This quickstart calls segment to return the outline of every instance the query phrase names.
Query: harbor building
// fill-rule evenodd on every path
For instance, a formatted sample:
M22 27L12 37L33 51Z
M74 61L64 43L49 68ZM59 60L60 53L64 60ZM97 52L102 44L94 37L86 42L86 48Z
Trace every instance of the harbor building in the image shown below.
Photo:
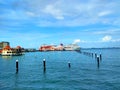
M10 43L5 41L1 41L3 42L0 42L0 49L2 49L6 47L6 46L10 46Z
M19 46L15 47L17 48L11 48L10 46L6 46L2 49L1 54L3 56L16 56L23 55L22 50L23 49Z

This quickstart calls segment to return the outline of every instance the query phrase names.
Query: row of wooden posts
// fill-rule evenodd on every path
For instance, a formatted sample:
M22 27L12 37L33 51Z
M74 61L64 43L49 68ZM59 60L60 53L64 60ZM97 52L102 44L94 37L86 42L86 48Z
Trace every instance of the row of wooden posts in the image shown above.
M46 70L46 61L47 60L43 59L43 67L44 73ZM19 68L19 64L17 59L16 61L16 73L18 73ZM72 63L68 62L68 67L71 68L71 64Z
M89 52L80 52L82 51L78 52L84 55L89 56L93 58L95 58L95 59L97 62L97 66L99 69L100 65L100 61L102 61L102 54L100 52L100 54Z
M97 53L85 52L78 52L85 55L90 56L93 58L95 58L96 62L97 60L97 64L98 70L100 66L100 62L102 59L102 55L101 54L97 55ZM43 70L46 71L46 61L47 60L43 59ZM19 64L17 59L16 61L16 72L18 72L19 68ZM68 67L71 68L71 64L72 63L68 62Z

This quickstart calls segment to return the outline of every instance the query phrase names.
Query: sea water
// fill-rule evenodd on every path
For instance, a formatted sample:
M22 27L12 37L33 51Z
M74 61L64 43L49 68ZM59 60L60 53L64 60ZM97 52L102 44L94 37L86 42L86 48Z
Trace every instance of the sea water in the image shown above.
M100 61L100 65L99 69L97 66L97 62L95 58L87 55L84 55L75 51L61 51L41 52L33 52L25 53L25 55L19 56L0 56L0 90L120 90L120 49L89 49L85 50L82 51L85 51L100 54L101 52L102 56L102 60ZM16 71L16 60L20 61L19 62L19 69L17 73ZM43 59L47 60L46 61L46 69L44 72L43 65ZM68 65L68 62L70 62L71 66L69 69Z

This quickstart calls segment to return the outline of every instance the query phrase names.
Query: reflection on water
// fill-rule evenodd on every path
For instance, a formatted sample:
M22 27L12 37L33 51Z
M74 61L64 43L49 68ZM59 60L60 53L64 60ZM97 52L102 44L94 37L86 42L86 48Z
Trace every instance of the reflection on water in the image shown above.
M3 59L10 60L12 57L13 56L2 56Z

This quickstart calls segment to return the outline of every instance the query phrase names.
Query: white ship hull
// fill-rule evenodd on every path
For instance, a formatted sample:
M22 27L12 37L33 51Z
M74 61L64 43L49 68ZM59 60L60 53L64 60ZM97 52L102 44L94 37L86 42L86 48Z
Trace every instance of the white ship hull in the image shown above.
M80 50L80 47L78 45L74 44L71 44L66 46L65 45L64 50L69 51L76 51Z

